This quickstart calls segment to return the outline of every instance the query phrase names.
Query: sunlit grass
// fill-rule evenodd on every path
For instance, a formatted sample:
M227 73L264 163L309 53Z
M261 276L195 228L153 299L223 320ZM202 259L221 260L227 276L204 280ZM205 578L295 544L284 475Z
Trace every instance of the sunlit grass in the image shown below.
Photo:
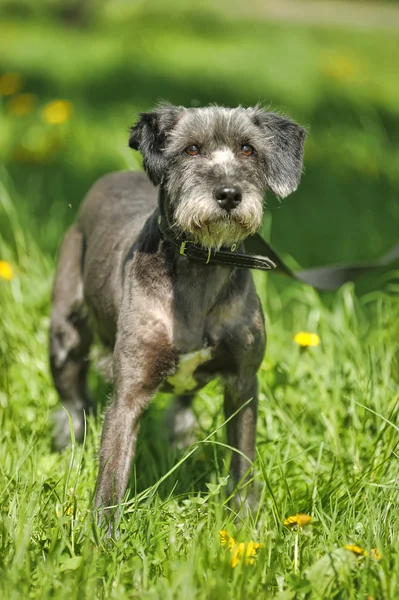
M21 229L9 194L3 189L2 211L6 211L13 234L13 248L0 243L0 253L14 269L14 278L0 281L0 355L2 368L0 372L0 553L2 568L0 586L2 597L63 598L243 598L348 597L396 598L398 593L398 475L398 301L380 294L357 300L349 285L324 303L313 290L269 277L266 307L270 344L260 374L260 404L255 482L260 499L259 509L250 516L237 515L227 503L228 452L225 448L220 389L215 384L201 393L195 404L200 424L197 444L182 457L169 447L162 428L165 397L156 399L144 419L134 473L119 540L107 544L97 529L91 513L101 422L91 418L84 447L78 445L60 455L50 452L50 413L57 401L48 373L47 350L49 299L53 267ZM303 350L292 339L299 330L317 331L322 344ZM227 530L235 543L231 551L220 547L219 532ZM296 519L301 526L291 531L286 525ZM97 385L102 402L106 403L106 393Z

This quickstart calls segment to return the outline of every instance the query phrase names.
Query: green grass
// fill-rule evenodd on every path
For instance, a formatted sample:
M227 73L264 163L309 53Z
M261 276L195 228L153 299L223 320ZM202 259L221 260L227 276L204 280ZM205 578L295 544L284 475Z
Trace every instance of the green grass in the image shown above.
M313 290L268 276L265 307L269 336L269 349L260 373L260 409L254 482L261 497L258 511L247 517L235 513L228 504L225 485L230 455L224 446L220 388L214 384L200 394L195 405L199 420L198 443L182 456L168 446L162 426L166 397L156 398L143 420L134 472L120 538L112 543L104 542L91 514L101 422L90 417L86 443L60 454L51 453L50 416L57 400L49 377L47 355L49 300L53 267L19 225L16 210L3 188L0 202L9 219L18 255L2 242L0 255L11 261L16 271L13 281L0 280L0 420L0 529L1 598L8 598L221 598L398 598L399 574L398 337L398 300L381 293L371 293L358 300L349 285L333 296L322 299ZM264 544L254 565L231 567L229 551L219 546L219 530L226 529L239 541L258 541ZM297 534L282 526L284 517L301 512L313 515L313 526L298 534L299 554L297 573L294 567L294 547ZM291 338L300 329L317 331L323 343L318 347L300 351ZM342 546L355 543L369 551L376 547L383 555L380 561L356 557ZM99 401L106 402L106 390L92 374Z
M168 445L163 424L168 397L157 396L144 416L119 540L104 542L91 513L102 417L89 419L86 442L59 454L51 452L51 413L58 401L47 368L47 345L51 288L59 239L74 217L83 195L98 176L113 169L139 168L140 159L126 148L126 130L140 110L147 110L161 97L186 105L219 102L229 105L267 100L310 127L303 181L297 193L281 205L270 195L266 228L285 255L292 254L303 265L375 256L398 240L398 180L399 89L395 56L398 38L392 33L353 32L236 20L191 8L179 13L168 4L137 3L91 28L79 31L44 21L0 22L0 72L17 71L24 79L23 91L37 94L36 108L24 118L10 114L7 97L0 106L0 259L11 262L16 276L10 281L0 279L0 598L36 598L189 599L336 598L396 600L399 596L399 325L397 288L384 275L371 287L363 283L363 296L349 284L333 295L320 296L312 289L272 276L255 275L267 318L268 350L260 372L260 402L254 483L260 498L259 509L250 516L235 513L227 501L226 481L230 456L225 444L220 385L212 384L194 401L199 424L197 443L182 455ZM262 542L255 564L231 567L229 551L219 545L219 530L226 529L240 542ZM61 97L74 103L71 120L59 127L44 123L40 112L48 100ZM323 344L301 352L291 338L300 330L317 331ZM301 512L312 515L312 526L297 534L283 526L284 517ZM110 390L93 371L90 378L98 403L105 408ZM343 546L356 543L370 552L359 559ZM369 555L375 547L384 555L378 562ZM25 161L15 159L22 147ZM295 565L295 543L300 551Z

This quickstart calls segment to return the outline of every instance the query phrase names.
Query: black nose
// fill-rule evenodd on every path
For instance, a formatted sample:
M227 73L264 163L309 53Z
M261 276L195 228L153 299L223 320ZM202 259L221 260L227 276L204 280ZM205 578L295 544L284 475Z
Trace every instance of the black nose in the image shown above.
M242 194L241 189L237 186L225 186L216 189L215 196L219 206L226 211L230 211L235 208L239 205L242 199Z

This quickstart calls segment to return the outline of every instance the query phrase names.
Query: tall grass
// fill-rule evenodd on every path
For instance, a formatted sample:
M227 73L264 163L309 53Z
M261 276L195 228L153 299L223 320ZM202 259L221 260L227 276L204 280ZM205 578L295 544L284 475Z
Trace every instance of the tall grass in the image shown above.
M59 455L50 451L50 414L57 400L49 378L47 363L48 316L52 266L20 226L11 197L3 187L1 195L2 218L9 218L13 244L1 244L0 252L15 268L14 280L0 280L0 359L0 504L1 510L0 559L1 569L0 588L3 598L218 598L299 597L397 598L399 564L398 541L398 402L398 301L381 293L357 299L348 285L334 296L322 299L311 289L269 277L265 307L269 334L269 348L260 372L260 405L254 482L260 499L258 510L248 517L235 512L227 502L228 451L225 444L220 389L214 384L201 393L194 404L198 418L198 442L182 455L168 446L163 424L166 397L155 398L144 420L120 538L106 543L92 518L91 504L96 474L101 419L90 418L86 442ZM254 565L231 566L231 553L219 544L219 531L226 529L240 542L257 541L262 543ZM317 331L322 345L302 351L291 339L299 329ZM312 516L312 525L294 532L283 526L284 517L303 512ZM369 553L359 557L343 547L348 544L359 545ZM92 377L102 402L107 402L104 388ZM374 547L383 555L379 561L372 557ZM294 565L295 544L299 553Z

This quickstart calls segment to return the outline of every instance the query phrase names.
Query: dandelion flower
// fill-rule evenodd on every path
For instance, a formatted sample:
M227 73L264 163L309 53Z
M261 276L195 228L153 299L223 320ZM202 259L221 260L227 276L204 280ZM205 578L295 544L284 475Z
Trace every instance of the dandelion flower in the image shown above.
M371 548L370 554L371 558L378 561L379 560L382 558L382 553L379 552L378 548L373 548L372 550Z
M16 93L21 89L22 85L22 80L21 76L17 73L12 72L8 72L0 75L0 95L7 96L12 95Z
M231 565L234 569L240 562L246 565L250 564L254 564L258 549L264 547L264 544L256 542L250 541L246 543L237 543L235 539L230 536L226 530L219 531L221 546L227 548L231 553Z
M65 507L64 507L62 511L61 508L57 508L56 511L56 513L57 517L61 517L61 515L73 516L73 506L69 505L71 506Z
M310 333L302 331L303 332L298 332L293 338L295 343L296 343L303 348L311 346L318 346L321 342L321 341L318 335L313 333Z
M24 116L30 113L37 101L37 95L30 93L23 93L15 96L9 100L7 107L9 113L15 116Z
M312 516L305 514L295 514L297 515L290 516L285 519L283 523L286 526L292 528L302 527L310 524L312 520Z
M227 531L223 530L219 532L220 539L220 543L222 547L227 547L231 551L233 547L237 545L237 543L235 539L231 537Z
M72 113L72 105L69 101L63 100L55 100L48 103L44 108L42 114L45 121L50 124L61 124L66 122L70 117Z
M348 550L359 556L367 556L368 554L366 550L361 547L357 545L351 545L349 544L344 546L344 549Z
M328 77L341 83L344 83L355 79L358 72L358 68L354 61L348 57L343 55L337 55L330 58L324 68L324 72Z
M232 548L231 553L231 566L234 568L241 562L246 565L251 564L252 566L255 562L256 555L259 548L263 547L263 544L251 541L247 543L241 543L237 544Z
M13 269L11 265L8 262L0 260L0 278L2 278L9 281L13 278Z

